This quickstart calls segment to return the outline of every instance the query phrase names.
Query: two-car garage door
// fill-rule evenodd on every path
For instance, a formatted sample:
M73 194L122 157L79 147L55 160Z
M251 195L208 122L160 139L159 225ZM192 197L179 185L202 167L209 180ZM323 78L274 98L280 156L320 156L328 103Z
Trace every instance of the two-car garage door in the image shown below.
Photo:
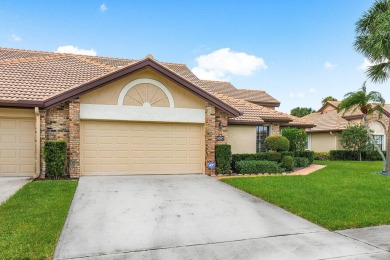
M86 120L81 122L81 175L116 175L139 174L173 174L204 173L204 131L203 124L159 123L127 122L119 121L92 121Z

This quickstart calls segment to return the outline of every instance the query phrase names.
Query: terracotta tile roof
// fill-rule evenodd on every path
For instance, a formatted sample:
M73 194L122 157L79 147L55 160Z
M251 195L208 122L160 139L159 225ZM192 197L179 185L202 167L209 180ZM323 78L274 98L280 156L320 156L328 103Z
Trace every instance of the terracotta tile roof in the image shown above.
M35 101L43 101L66 91L68 91L106 75L114 72L139 61L137 60L102 57L68 54L0 48L0 102L13 102L22 100ZM300 125L307 123L299 119L295 119L288 115L247 101L236 96L244 95L228 82L205 82L196 77L186 65L180 64L161 62L156 62L198 87L213 95L225 103L242 112L241 116L230 119L230 123L241 124L261 124L272 121L287 124L293 124ZM228 91L229 95L222 93L217 93L211 89L216 87ZM228 89L236 91L237 92L229 92ZM262 93L260 90L255 93Z
M237 89L229 82L220 81L216 81L202 80L202 81L212 92L216 93L225 94L232 97L245 100L250 102L259 104L261 105L280 106L280 102L274 98L264 91L260 90Z
M294 127L307 128L311 128L316 126L316 124L312 121L305 118L300 118L295 116L289 115L290 119L292 119L292 121L288 123L282 123L281 126L286 127Z
M347 120L343 118L342 113L337 113L337 110L332 110L324 113L318 112L310 114L302 118L305 120L309 120L313 122L316 126L306 131L311 132L317 132L336 131L340 131L346 128L348 124Z

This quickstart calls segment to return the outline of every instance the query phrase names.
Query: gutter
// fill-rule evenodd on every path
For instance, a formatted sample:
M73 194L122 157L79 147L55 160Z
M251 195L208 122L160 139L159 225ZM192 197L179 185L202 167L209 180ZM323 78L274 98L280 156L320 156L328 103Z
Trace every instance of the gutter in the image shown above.
M35 172L33 178L33 179L37 179L40 175L40 162L41 158L40 141L40 114L39 107L35 107L34 109L35 113L35 135L36 133L35 140Z

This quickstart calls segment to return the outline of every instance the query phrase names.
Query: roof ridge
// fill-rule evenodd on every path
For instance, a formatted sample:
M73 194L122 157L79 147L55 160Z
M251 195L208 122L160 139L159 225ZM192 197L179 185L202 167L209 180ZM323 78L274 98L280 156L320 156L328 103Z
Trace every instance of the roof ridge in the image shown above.
M228 81L214 80L207 80L201 79L201 81L212 82L228 83L232 84L232 83Z

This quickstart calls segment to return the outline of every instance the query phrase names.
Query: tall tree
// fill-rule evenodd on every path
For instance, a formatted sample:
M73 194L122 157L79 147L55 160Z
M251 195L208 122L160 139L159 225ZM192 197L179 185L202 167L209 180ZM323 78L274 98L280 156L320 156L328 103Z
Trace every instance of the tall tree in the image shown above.
M337 101L337 99L331 96L326 96L328 97L323 98L321 102L323 106L324 105L325 105L326 102L331 101Z
M312 113L316 112L315 110L311 108L301 107L297 107L293 109L290 112L291 115L299 117L302 117Z
M372 65L368 67L367 72L368 77L374 82L384 82L390 78L390 0L377 0L372 6L356 23L356 34L357 34L354 45L356 50L364 55L372 64ZM390 122L389 122L387 138L386 172L390 172Z
M367 116L372 115L376 112L378 113L380 118L383 115L384 109L385 100L379 92L373 91L367 93L366 87L365 82L362 87L358 91L354 92L350 92L346 94L341 102L338 107L338 112L342 111L344 115L348 111L354 112L359 109L363 115L363 119L364 125L367 131L370 141L378 152L384 162L383 167L383 172L387 171L386 164L387 166L386 159L381 149L377 144L372 135L370 128L369 128Z
M354 124L352 125L348 125L347 128L342 131L341 130L340 139L340 143L343 147L345 149L351 151L355 151L359 153L359 159L361 162L362 158L362 151L363 151L367 150L368 146L369 138L367 131L367 130L364 125Z

